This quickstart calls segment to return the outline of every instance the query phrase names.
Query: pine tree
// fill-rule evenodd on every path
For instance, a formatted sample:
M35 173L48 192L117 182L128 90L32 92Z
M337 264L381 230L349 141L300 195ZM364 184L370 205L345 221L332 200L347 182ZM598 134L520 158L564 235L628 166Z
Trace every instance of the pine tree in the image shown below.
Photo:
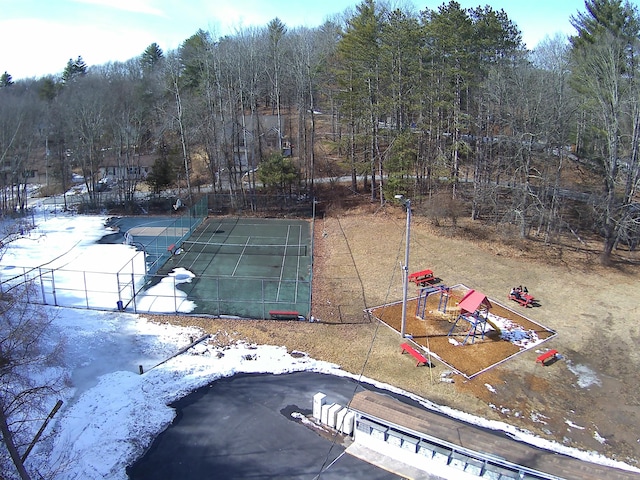
M66 84L81 76L86 75L88 67L80 55L76 60L69 59L65 68L62 75L62 81Z
M376 170L381 170L382 158L379 151L378 138L379 91L380 69L380 39L382 24L381 13L374 0L365 0L356 7L356 14L348 20L348 24L337 47L338 63L336 73L336 77L340 90L339 96L344 114L344 118L349 122L352 187L357 190L357 178L356 142L361 133L365 136L364 141L368 140L368 145L363 150L365 158L368 156L371 178L371 201L375 200L377 195Z
M154 42L147 47L142 54L140 58L141 63L142 67L149 70L153 70L160 64L164 57L164 53L158 44Z
M295 182L299 180L299 172L292 160L288 158L284 158L281 153L274 153L264 160L260 165L258 172L258 178L266 187L284 193L290 191Z
M179 50L180 72L180 84L190 90L198 90L204 82L208 69L207 65L210 46L213 44L209 33L201 29L184 41Z
M0 77L0 87L5 87L10 86L14 84L12 77L6 70Z

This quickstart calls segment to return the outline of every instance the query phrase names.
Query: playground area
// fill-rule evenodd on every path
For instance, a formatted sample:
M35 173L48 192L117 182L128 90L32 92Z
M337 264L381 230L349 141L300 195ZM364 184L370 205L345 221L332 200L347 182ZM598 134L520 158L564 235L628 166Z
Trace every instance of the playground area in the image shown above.
M427 358L432 357L444 363L455 372L468 378L472 378L522 352L534 348L555 335L553 331L495 301L489 299L482 293L461 285L447 287L435 285L421 287L419 296L407 301L405 332L409 342L413 342ZM402 332L402 302L397 302L392 304L371 308L370 314L397 332Z

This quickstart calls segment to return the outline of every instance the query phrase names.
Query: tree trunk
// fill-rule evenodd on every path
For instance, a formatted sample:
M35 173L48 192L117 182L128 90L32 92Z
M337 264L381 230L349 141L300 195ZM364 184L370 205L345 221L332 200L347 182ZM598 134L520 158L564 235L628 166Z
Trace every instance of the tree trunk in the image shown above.
M3 441L9 453L18 473L20 476L21 480L30 480L30 477L23 464L19 453L13 439L13 435L8 426L7 419L4 410L0 408L0 433L2 433Z
M183 109L177 77L174 81L175 95L177 114L177 118L183 159L189 206L193 206L192 196L192 192L190 180L190 166L189 153L187 145L186 132L184 127L183 114Z
M349 154L351 166L351 179L353 194L358 192L357 178L356 161L355 128L355 123L352 115L350 126L350 143Z

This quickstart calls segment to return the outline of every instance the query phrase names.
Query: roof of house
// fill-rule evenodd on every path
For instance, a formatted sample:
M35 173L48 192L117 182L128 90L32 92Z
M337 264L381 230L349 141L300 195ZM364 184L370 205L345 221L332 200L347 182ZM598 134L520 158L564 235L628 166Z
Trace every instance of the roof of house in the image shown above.
M146 154L137 154L131 157L127 166L131 166L152 167L159 155L154 153L149 154L145 153ZM104 157L100 163L102 167L114 167L121 166L125 163L123 159L118 157L113 153L109 151Z

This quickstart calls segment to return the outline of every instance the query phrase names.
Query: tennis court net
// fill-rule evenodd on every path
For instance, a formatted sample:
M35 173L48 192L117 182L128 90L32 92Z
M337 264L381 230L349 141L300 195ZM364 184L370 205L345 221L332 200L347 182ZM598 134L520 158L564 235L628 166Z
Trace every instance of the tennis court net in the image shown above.
M222 243L214 243L191 241L186 241L182 243L181 247L185 253L204 253L216 255L260 255L283 256L308 256L308 246L303 244L269 245L236 244Z

